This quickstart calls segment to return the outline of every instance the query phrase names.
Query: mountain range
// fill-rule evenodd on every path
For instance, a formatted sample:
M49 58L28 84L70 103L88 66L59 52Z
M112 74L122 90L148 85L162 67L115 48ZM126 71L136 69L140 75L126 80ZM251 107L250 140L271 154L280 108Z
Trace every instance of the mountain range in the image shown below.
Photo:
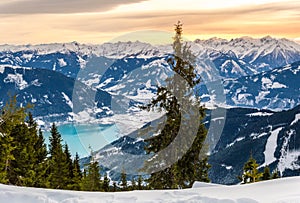
M212 167L210 174L212 181L218 183L232 184L237 183L236 177L241 170L243 164L252 153L261 165L268 164L273 169L278 168L283 175L299 175L299 124L300 86L298 82L300 71L300 44L286 39L276 39L268 36L260 39L255 39L247 37L229 40L214 38L207 40L197 40L187 43L196 57L196 68L198 76L202 78L202 83L194 89L200 96L204 105L211 111L217 107L226 112L226 116L207 118L206 124L208 128L215 121L225 126L218 143L211 149L210 160ZM152 117L142 112L139 106L148 103L155 94L157 89L157 85L163 85L166 78L173 73L168 64L168 59L172 54L172 45L153 45L137 41L135 42L122 42L93 45L80 44L76 42L61 44L27 45L14 46L10 45L0 45L0 108L4 106L11 95L17 95L17 102L23 106L31 102L34 106L32 111L40 126L46 129L51 122L66 123L107 122L121 115L122 120L129 120L138 114L139 123L149 126L149 121L158 122L157 115ZM127 150L132 154L144 154L143 148L145 144L142 139L137 139L136 133L141 125L129 122L126 127L132 129L123 135L120 139L98 151L96 155L106 168L111 171L111 177L115 177L108 162L115 164L125 160L121 150ZM134 166L133 162L124 162L124 166ZM138 159L138 165L142 164L143 159ZM272 148L271 144L277 147Z

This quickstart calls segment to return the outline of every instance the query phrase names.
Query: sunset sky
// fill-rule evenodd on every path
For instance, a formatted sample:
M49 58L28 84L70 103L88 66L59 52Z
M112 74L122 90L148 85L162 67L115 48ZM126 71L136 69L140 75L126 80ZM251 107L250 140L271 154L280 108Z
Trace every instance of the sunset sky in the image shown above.
M268 35L280 38L284 37L300 41L300 0L261 0L257 1L251 0L0 0L0 44L33 44L77 41L81 43L99 43L124 38L132 40L142 35L146 35L147 40L156 43L165 43L164 33L173 31L173 24L180 20L184 23L184 36L191 40L198 38L203 39L217 37L229 39L244 36L260 37Z

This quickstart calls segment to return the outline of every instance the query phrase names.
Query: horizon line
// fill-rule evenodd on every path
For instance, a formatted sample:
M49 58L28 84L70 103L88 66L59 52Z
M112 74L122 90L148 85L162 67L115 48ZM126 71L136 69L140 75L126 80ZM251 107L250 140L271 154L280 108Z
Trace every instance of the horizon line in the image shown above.
M0 44L0 46L30 46L49 45L53 45L58 44L56 45L67 44L71 44L76 43L82 45L100 45L112 43L113 44L121 42L125 43L128 42L132 42L132 43L136 42L145 43L153 45L167 45L172 43L168 42L164 43L151 43L150 40L145 40L137 39L130 40L117 39L119 38L111 40L100 42L84 42L79 40L56 42L55 41L51 42L30 43L18 44L20 43L8 43ZM204 41L215 40L213 39L221 40L225 40L229 42L236 39L244 39L259 40L265 38L269 38L267 37L277 40L288 40L300 44L300 38L277 37L270 35L263 35L263 37L258 37L247 35L242 35L239 37L230 37L228 38L224 37L220 37L216 35L216 36L200 38L195 38L191 40L185 37L183 41L187 42ZM172 38L169 39L172 41Z

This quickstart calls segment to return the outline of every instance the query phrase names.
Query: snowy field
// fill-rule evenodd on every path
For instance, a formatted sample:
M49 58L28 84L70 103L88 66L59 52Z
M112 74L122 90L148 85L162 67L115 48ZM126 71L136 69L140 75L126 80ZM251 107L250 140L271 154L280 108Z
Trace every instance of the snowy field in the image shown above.
M64 191L46 189L26 188L12 186L0 185L0 203L34 203L38 202L45 203L103 203L101 202L110 203L108 202L121 203L141 202L148 203L168 203L172 202L179 203L193 202L206 203L254 203L258 202L265 203L300 203L300 177L292 177L268 181L245 185L226 186L210 184L195 183L193 189L177 190L167 190L145 191L118 192L114 193L110 192L86 192Z

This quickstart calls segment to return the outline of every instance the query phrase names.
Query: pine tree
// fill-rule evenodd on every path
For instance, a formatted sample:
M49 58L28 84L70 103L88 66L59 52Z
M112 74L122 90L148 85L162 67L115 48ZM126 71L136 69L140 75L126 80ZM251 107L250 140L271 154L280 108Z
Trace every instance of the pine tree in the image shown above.
M81 190L82 185L81 184L82 179L82 175L79 162L79 157L78 153L76 153L73 163L73 168L72 166L73 174L72 172L73 177L72 178L71 185L69 185L69 188L75 190Z
M5 136L1 137L0 140L5 147L2 148L2 153L5 152L7 147L11 146L10 154L11 160L8 162L10 166L6 169L10 169L1 173L6 175L6 182L17 185L28 186L32 186L39 187L45 184L40 184L42 180L40 174L42 170L41 163L45 161L47 153L46 147L44 143L44 139L39 137L37 133L37 125L33 118L32 114L29 112L27 116L26 110L31 106L27 106L26 108L21 107L17 107L16 98L17 97L13 97L3 110L2 118L5 118L5 120L0 127ZM26 116L29 118L25 121Z
M84 168L82 175L81 183L80 186L81 184L81 188L83 191L87 191L89 186L89 183L87 177L87 169L88 168ZM88 163L87 167L90 165Z
M108 177L107 178L107 174L104 175L103 186L103 190L106 192L110 191L109 190L109 183L110 181Z
M67 157L63 150L61 142L62 142L62 139L60 134L54 122L51 128L51 134L49 139L50 143L49 147L50 155L50 173L49 175L50 187L56 189L66 189L69 181L69 167Z
M48 176L47 172L49 168L49 160L47 160L47 149L43 135L42 131L40 128L38 132L38 137L37 141L34 146L36 154L36 158L35 171L36 173L34 187L49 187L49 182L47 178Z
M67 183L67 188L70 189L71 189L72 185L72 180L74 176L73 173L73 162L71 157L71 153L70 153L68 145L65 142L64 149L64 153L66 161L66 163L68 171L67 176L66 178L68 179L66 185Z
M134 178L134 176L131 181L131 190L135 190L136 188L136 182Z
M60 133L58 131L57 127L54 122L51 127L50 134L51 132L51 136L49 138L50 143L49 148L50 155L51 157L55 157L56 156L58 152L62 151L62 144L61 146L62 139Z
M45 150L47 149L40 146L36 146L39 140L39 137L37 133L37 125L33 118L32 114L29 112L27 115L26 110L31 107L28 104L26 108L21 107L17 107L16 95L15 97L11 98L9 103L5 107L2 112L1 120L0 131L3 136L1 136L0 141L2 148L0 153L3 155L0 159L7 157L5 154L9 154L10 160L6 160L5 165L5 170L0 172L3 182L8 182L11 184L26 186L37 186L37 182L40 181L38 174L40 160L38 158L38 150ZM0 168L3 164L4 162L0 162ZM25 121L26 116L29 118ZM5 179L3 180L3 176Z
M27 124L31 134L33 134L37 135L37 123L35 121L31 112L29 112L28 115Z
M101 180L100 167L98 162L94 160L93 151L90 146L91 152L91 156L90 154L91 160L84 170L84 174L82 180L82 189L86 191L100 191L101 189Z
M26 111L27 110L30 108L30 105L29 105L25 107L18 107L17 105L17 101L16 96L12 96L9 101L2 110L2 112L0 122L0 132L3 134L9 134L14 127L15 125L24 123L26 116L27 116Z
M194 181L209 181L207 173L210 166L207 163L207 157L205 154L203 144L205 140L207 132L202 121L205 116L204 108L200 104L199 97L195 96L193 89L200 82L196 75L194 66L195 60L195 56L191 53L190 48L187 44L183 45L182 40L182 25L179 21L175 26L175 34L173 46L174 51L174 55L167 60L174 73L174 75L166 80L167 85L158 87L156 96L149 105L143 109L158 111L166 111L166 119L163 128L158 130L158 135L146 139L147 145L145 149L148 154L155 153L157 155L146 162L143 171L152 173L148 181L150 187L159 189L164 188L182 188L191 187ZM168 153L157 153L167 148L168 148ZM163 163L165 168L159 169Z
M115 181L113 183L113 190L111 191L116 192L117 190L117 185Z
M272 172L272 177L270 178L275 179L280 178L280 174L277 169Z
M15 160L14 155L13 157L12 151L16 148L12 145L13 141L13 138L9 135L3 133L0 140L0 144L1 148L0 153L0 183L8 183L9 181L8 174L11 168L11 161Z
M31 134L30 128L24 123L16 125L14 129L12 130L11 135L14 139L15 148L12 153L15 158L11 163L11 169L9 175L9 181L11 184L25 186L34 186L35 182L36 172L35 168L36 160L36 156L34 148L34 145L37 139L37 134Z
M101 189L101 184L100 179L101 179L99 163L97 161L94 161L90 162L87 168L86 175L84 179L83 190L90 191L100 191Z
M38 139L34 147L35 147L35 151L37 152L37 159L38 163L42 163L46 159L47 155L48 151L47 153L47 148L45 142L45 141L42 130L40 129L39 128L38 135Z
M143 188L143 184L142 186L143 180L141 175L139 175L138 178L137 184L137 188L138 190L142 190Z
M43 136L38 134L38 129L37 124L33 118L33 115L29 111L27 122L26 120L27 126L23 125L25 132L19 137L22 139L16 139L20 144L22 153L20 157L15 161L20 160L17 168L22 169L19 171L26 171L18 175L20 184L26 186L37 186L42 181L45 170L45 162L44 164L46 158L47 152L46 146L44 142L44 139L39 136Z
M257 168L258 168L259 164L257 164L255 159L251 155L249 159L245 164L243 168L244 171L243 172L242 178L241 178L244 184L247 183L251 183L258 182L263 175L263 173L260 173Z
M121 176L121 184L120 184L122 188L123 191L126 191L128 186L127 183L127 176L125 171L123 170L122 169Z
M13 154L13 152L16 148L14 145L15 142L13 137L11 135L12 130L14 129L16 125L23 124L26 117L26 112L25 112L29 107L29 106L25 108L23 107L18 107L17 105L17 101L16 96L15 96L9 99L9 101L2 110L1 116L0 119L0 182L3 183L8 183L9 181L9 175L12 171L11 162L16 159L15 158Z
M262 176L262 180L270 180L271 179L271 175L269 166L266 166L264 169L263 175Z

